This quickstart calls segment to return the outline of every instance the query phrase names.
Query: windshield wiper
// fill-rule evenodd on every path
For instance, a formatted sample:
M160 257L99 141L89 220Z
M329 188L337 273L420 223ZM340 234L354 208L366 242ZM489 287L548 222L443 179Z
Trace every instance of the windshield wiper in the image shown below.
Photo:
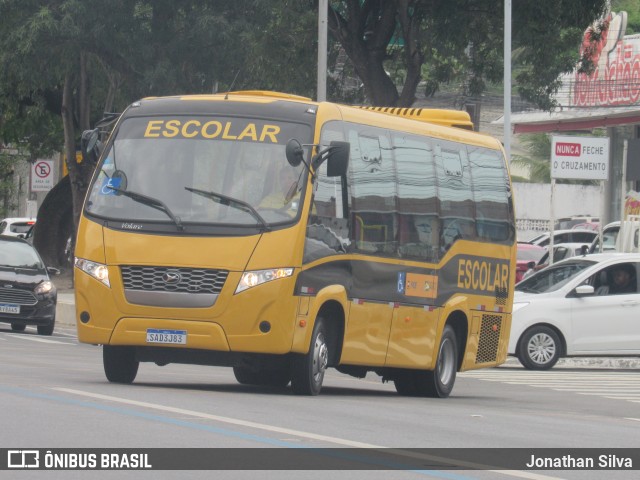
M184 231L184 227L179 218L174 215L166 204L160 200L146 195L123 189L113 186L108 186L108 188L117 192L138 202L164 212L175 224L180 231Z
M258 213L254 207L244 201L213 192L184 186L185 190L205 197L225 206L229 206L247 212L259 222L265 231L269 231L271 230L264 218Z

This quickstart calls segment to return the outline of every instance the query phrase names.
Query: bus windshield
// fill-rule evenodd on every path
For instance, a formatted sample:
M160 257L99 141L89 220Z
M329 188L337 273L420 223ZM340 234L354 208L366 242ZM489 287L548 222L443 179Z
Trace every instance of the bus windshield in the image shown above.
M299 124L231 117L147 118L126 119L118 129L104 156L92 184L86 204L87 213L109 220L173 224L181 230L191 224L267 227L272 224L290 223L298 218L306 177L304 166L293 167L286 161L285 148L288 138L298 138L306 142L311 139L310 127Z

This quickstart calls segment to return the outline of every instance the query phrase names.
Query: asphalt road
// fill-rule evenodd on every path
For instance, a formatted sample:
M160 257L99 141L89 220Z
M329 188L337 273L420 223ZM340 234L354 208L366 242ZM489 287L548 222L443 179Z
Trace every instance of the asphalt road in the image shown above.
M103 376L100 347L78 344L72 327L59 326L52 337L39 337L30 326L23 335L11 332L10 327L0 323L0 417L2 448L237 448L247 452L276 447L297 459L300 447L357 448L525 448L591 448L596 449L637 447L640 430L640 371L636 368L557 368L547 372L528 372L512 362L509 366L460 374L450 399L407 398L398 396L392 384L383 384L374 376L359 380L329 370L320 397L295 397L289 389L254 388L237 384L230 369L199 366L142 364L134 385L109 384ZM502 471L480 470L378 471L380 465L372 465L370 470L340 471L217 471L214 478L386 478L443 478L455 480L498 478L572 479L637 478L637 471ZM212 471L92 472L63 471L49 472L20 472L20 478L85 478L99 475L117 478L212 478Z

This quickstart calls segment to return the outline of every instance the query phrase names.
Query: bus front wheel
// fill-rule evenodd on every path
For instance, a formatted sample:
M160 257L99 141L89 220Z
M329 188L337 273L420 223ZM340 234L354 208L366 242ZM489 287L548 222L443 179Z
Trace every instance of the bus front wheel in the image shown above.
M238 383L246 385L271 386L274 387L286 387L290 381L290 373L288 368L253 370L247 367L239 366L234 366L233 369L234 375Z
M316 321L312 335L310 347L307 354L298 354L293 358L291 383L293 392L299 395L318 395L322 387L325 372L328 365L329 353L326 328L323 320L320 316Z
M129 384L133 382L137 374L139 363L135 355L135 351L134 347L103 345L103 363L105 374L108 380L113 383L118 383Z

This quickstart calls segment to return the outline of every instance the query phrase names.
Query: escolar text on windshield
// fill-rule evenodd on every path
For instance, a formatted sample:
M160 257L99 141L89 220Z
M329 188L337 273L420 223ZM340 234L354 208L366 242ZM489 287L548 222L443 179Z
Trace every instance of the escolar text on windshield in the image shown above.
M279 143L280 126L271 124L258 125L251 122L240 122L211 120L204 122L193 119L187 120L172 119L168 120L149 120L144 133L144 138L193 138L216 139L250 141L270 143Z

